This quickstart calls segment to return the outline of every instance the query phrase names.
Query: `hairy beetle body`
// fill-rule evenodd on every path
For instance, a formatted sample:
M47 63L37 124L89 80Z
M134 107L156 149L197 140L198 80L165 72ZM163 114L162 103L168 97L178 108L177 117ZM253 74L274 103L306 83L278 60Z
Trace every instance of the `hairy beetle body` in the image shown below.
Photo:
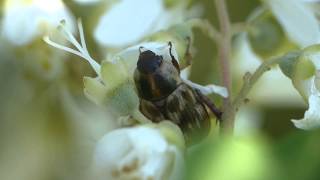
M144 99L140 99L140 109L143 114L148 118L155 122L159 122L163 120L169 120L178 125L181 129L184 134L185 138L187 142L195 142L200 140L207 136L210 130L210 122L209 115L205 106L201 101L196 91L185 83L181 83L170 95L163 99L155 101L149 101Z
M200 140L207 136L210 130L210 119L207 107L211 110L216 111L215 107L209 107L214 104L208 102L208 98L202 95L200 91L184 83L180 76L180 69L178 64L171 52L172 43L169 43L170 49L171 62L163 60L163 57L156 54L149 50L140 53L136 69L134 75L134 79L136 87L140 100L140 111L148 118L154 122L159 122L163 120L168 120L178 125L184 134L187 143L191 144Z

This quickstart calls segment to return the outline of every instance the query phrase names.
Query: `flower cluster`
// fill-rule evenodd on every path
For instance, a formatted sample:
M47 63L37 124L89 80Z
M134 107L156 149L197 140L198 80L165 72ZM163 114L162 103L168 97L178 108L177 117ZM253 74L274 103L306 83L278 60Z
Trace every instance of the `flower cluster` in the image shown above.
M75 49L64 46L54 42L47 36L44 37L44 41L56 48L63 50L76 55L86 60L91 66L97 75L96 77L84 77L84 91L87 97L98 105L102 106L109 112L120 127L136 124L137 122L141 124L135 126L116 129L106 134L100 141L97 146L95 154L95 163L94 174L100 178L129 179L139 178L140 179L180 179L176 176L181 176L182 162L184 151L184 141L179 128L175 127L172 123L168 122L161 123L157 125L150 123L150 120L143 116L139 110L139 100L135 90L135 86L133 80L133 73L135 69L139 55L139 48L143 47L156 53L162 56L165 61L171 61L168 42L161 41L159 35L154 35L150 36L151 39L156 37L157 41L146 41L125 49L111 56L109 56L99 64L89 54L84 36L81 20L78 20L78 26L80 38L80 42L78 42L66 25L66 21L61 21L58 28L67 41L74 45ZM193 87L200 90L204 94L216 93L224 97L228 96L226 88L215 85L211 85L203 86L192 82L185 77L182 77L184 82ZM179 62L180 53L172 46L172 53ZM179 48L186 45L176 44ZM187 43L185 40L181 42Z

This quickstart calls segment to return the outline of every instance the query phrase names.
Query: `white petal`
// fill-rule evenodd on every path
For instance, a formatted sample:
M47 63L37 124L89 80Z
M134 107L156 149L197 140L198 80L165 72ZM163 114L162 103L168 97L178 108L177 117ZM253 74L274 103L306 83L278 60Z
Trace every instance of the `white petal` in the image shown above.
M214 93L219 95L225 98L228 97L228 92L226 88L221 86L219 86L212 84L204 86L200 85L201 84L194 83L191 81L187 79L183 79L184 82L189 85L193 87L194 88L198 89L205 95L211 94Z
M150 127L139 126L139 127L117 129L105 135L99 142L96 149L94 158L95 172L99 179L132 179L136 178L141 179L147 179L151 178L159 180L172 175L170 174L176 175L177 170L171 168L181 168L181 163L175 161L184 161L180 159L182 156L175 146L170 145L158 130Z
M191 67L192 66L189 66L185 68L180 72L180 77L183 79L188 79L189 75L190 75Z
M123 61L126 65L130 72L128 73L130 74L134 72L139 56L139 48L142 47L146 50L150 50L154 52L155 54L160 55L167 61L171 61L171 58L169 52L169 48L168 43L152 42L144 42L137 45L128 48L122 51L115 55L114 56L111 60L114 63L119 60L122 59ZM174 45L173 43L172 52L172 54L179 63L179 59Z
M154 24L161 15L164 8L161 0L121 0L120 2L114 5L108 10L104 16L102 16L94 34L95 37L101 44L109 46L124 46L137 41L146 35L150 33L150 29L152 29Z
M169 147L169 151L173 154L174 154L174 164L172 168L173 168L168 179L171 180L181 180L183 176L184 172L183 171L185 165L184 164L183 154L180 152L179 152L177 148Z
M125 129L120 129L122 130L116 130L112 131L104 136L97 144L94 156L94 165L95 175L100 179L112 179L112 175L117 169L116 165L118 162L120 160L126 156L128 152L132 151L132 145L128 136L125 132L124 134Z
M320 92L316 89L315 84L312 84L312 87L311 94L309 97L308 101L309 105L309 109L305 112L304 117L303 119L299 120L292 120L292 121L296 127L301 129L308 130L318 128L320 128Z
M290 39L294 41L298 45L302 48L319 42L320 40L320 30L318 22L316 18L311 9L308 9L306 5L300 0L290 0L290 2L287 0L265 0L270 7L273 13L276 17L287 33Z
M16 45L24 45L30 42L37 37L40 37L47 29L45 28L55 28L59 23L61 19L65 19L69 22L73 22L73 18L70 13L66 8L61 0L52 0L48 1L38 0L27 1L21 0L7 0L5 4L4 12L4 16L2 24L3 35L12 43ZM69 28L74 29L73 26Z

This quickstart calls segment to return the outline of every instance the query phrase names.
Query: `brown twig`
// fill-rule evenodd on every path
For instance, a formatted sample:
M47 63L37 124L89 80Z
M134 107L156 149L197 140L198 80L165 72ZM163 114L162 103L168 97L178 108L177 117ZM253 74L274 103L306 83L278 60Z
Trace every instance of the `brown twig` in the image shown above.
M221 120L228 120L233 122L234 123L236 113L240 107L246 100L249 93L253 87L254 85L258 80L265 72L269 70L272 65L277 64L283 59L279 57L275 57L268 60L264 61L264 63L260 65L257 69L253 74L249 73L249 72L244 75L243 79L244 81L242 87L240 91L230 106L228 106L223 114L223 119ZM226 129L229 130L231 129ZM226 131L229 132L231 131Z
M221 68L221 80L223 85L227 88L229 96L224 100L223 111L227 109L232 108L231 101L232 96L231 93L232 86L231 83L230 64L231 50L231 38L232 34L230 22L227 8L225 0L215 0L215 3L217 11L218 18L220 26L221 36L222 36L221 41L219 45L219 55L218 62ZM224 113L222 117L222 123L221 125L222 131L229 132L233 133L234 121L234 117L230 117L226 114Z

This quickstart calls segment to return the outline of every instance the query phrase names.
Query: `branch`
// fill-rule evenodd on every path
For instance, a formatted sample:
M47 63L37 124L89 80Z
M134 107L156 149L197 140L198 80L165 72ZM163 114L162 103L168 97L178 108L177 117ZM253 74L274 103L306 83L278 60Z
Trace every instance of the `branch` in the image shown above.
M254 85L263 74L270 69L272 65L277 64L283 59L279 56L266 61L258 67L258 68L253 74L249 73L249 72L244 75L244 82L242 87L240 91L233 102L229 104L228 105L223 114L222 119L222 127L221 127L224 133L227 132L232 132L232 129L234 124L235 116L237 111L240 107L246 100L249 93L253 87Z
M207 34L215 43L219 45L222 41L221 33L207 20L199 19L192 19L187 22L191 27L195 27L200 29L203 33Z
M231 38L232 34L230 22L228 12L226 5L225 0L215 0L216 9L217 9L218 18L220 26L221 34L222 37L221 42L219 45L219 55L218 62L220 66L221 70L221 80L223 85L227 88L229 96L224 101L223 107L223 111L227 111L227 109L232 109L231 100L232 95L231 92L232 88L231 81L230 64L231 50ZM233 132L234 124L234 116L229 117L228 115L230 115L224 113L222 117L222 122L221 127L223 131L232 133Z
M226 101L230 101L231 88L230 62L229 64L230 59L231 49L231 38L232 32L230 28L230 24L228 12L226 6L226 4L224 0L215 0L218 16L222 38L222 40L219 49L219 63L221 67L222 73L221 71L222 76L222 80L223 86L224 86L228 89L229 97Z
M238 109L244 101L245 103L246 98L253 86L263 74L265 72L269 70L270 70L271 66L278 63L283 59L279 57L274 57L266 61L258 67L258 69L251 75L248 71L244 76L244 82L242 87L239 93L232 103L235 110L239 110Z

